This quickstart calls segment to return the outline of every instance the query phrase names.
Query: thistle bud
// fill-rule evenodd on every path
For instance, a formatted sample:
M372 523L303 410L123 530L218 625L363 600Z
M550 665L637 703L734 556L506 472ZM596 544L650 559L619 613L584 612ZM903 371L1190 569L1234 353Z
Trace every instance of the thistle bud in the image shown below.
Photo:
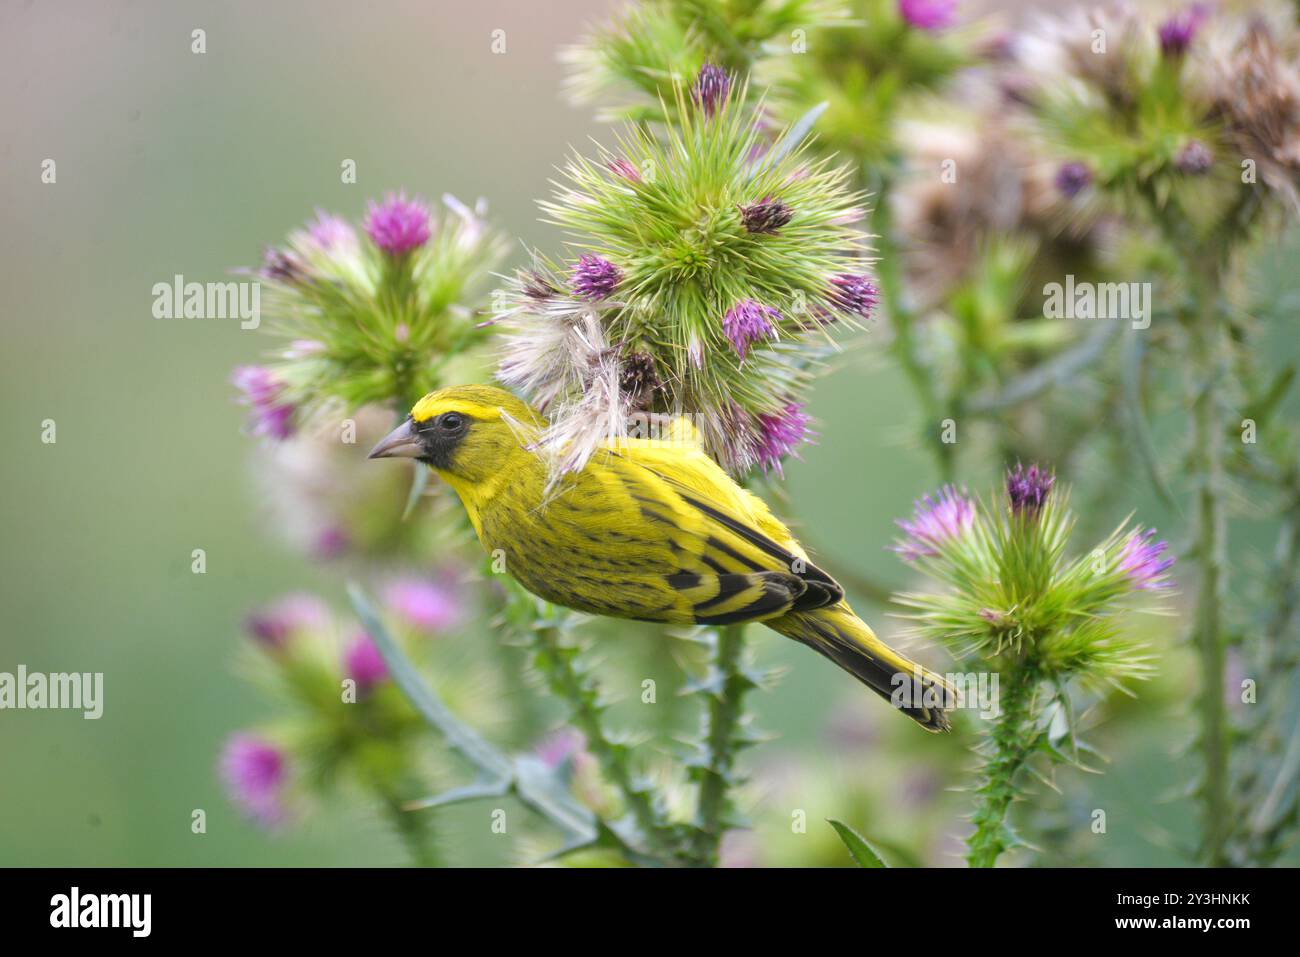
M901 17L909 26L922 30L937 31L951 26L954 20L956 4L956 0L898 0L898 10Z
M287 815L284 793L287 777L287 759L283 751L268 742L247 733L238 733L228 740L220 756L218 766L219 775L231 800L259 825L269 828L282 824Z
M1066 198L1073 199L1092 183L1092 173L1088 166L1080 162L1067 162L1059 167L1054 178L1054 183L1058 191Z
M1171 587L1172 583L1165 574L1175 561L1173 557L1163 557L1169 545L1164 541L1155 541L1156 530L1152 528L1147 530L1137 529L1126 539L1120 554L1118 566L1138 590L1157 590Z
M761 414L757 417L759 430L758 434L757 457L759 466L768 471L773 471L782 476L782 460L807 438L810 418L804 411L802 403L789 403L779 412L772 414Z
M794 214L791 208L779 200L767 197L759 201L739 206L742 223L748 232L758 234L772 234L790 222Z
M1159 44L1163 55L1167 58L1177 58L1183 56L1189 48L1205 16L1205 11L1201 5L1197 4L1172 16L1161 24L1158 29Z
M590 301L597 301L608 298L622 279L622 273L613 263L597 255L583 255L574 269L572 283L574 294L580 298Z
M1006 479L1006 493L1013 513L1018 515L1025 513L1036 515L1044 505L1055 481L1055 475L1032 464L1027 470L1017 463L1016 468L1008 472Z
M936 555L948 544L964 536L972 527L975 517L974 504L966 495L950 485L945 485L934 498L928 494L914 502L912 519L895 521L907 536L893 547L908 562Z
M777 310L759 303L751 299L745 299L733 306L723 317L723 331L742 360L744 359L751 343L774 335L776 324L782 321L781 315Z
M864 276L853 274L840 274L830 279L831 287L828 298L841 311L851 316L866 319L870 317L879 300L879 291L874 282Z
M1201 175L1209 171L1213 163L1213 156L1210 150L1202 141L1195 139L1190 139L1182 146L1175 159L1175 165L1182 172L1189 175Z
M293 638L301 632L323 628L328 623L328 612L324 604L314 596L306 594L291 594L279 599L270 605L252 612L246 619L245 626L250 637L269 650L280 652L286 650Z
M431 236L429 210L421 199L407 200L403 191L396 194L389 193L381 204L368 203L365 229L372 242L380 249L394 257L402 256L426 244Z
M701 69L691 90L691 99L707 116L712 117L727 98L731 85L730 75L722 68L707 62Z
M343 675L355 681L359 694L367 694L390 676L387 665L377 647L369 635L363 632L356 634L343 653Z

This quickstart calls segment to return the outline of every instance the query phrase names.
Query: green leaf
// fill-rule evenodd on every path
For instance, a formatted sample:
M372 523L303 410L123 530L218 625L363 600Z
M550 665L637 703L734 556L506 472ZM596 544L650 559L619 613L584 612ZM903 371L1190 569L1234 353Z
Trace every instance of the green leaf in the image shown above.
M854 860L860 867L869 868L884 868L888 866L879 855L864 838L848 825L834 819L828 819L828 823L833 827Z

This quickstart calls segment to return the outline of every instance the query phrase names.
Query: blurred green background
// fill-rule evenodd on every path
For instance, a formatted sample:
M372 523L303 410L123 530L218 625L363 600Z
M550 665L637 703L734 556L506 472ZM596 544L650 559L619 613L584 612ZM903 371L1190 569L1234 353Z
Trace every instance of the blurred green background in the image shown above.
M151 287L181 273L190 281L220 280L320 207L358 218L367 199L399 186L426 196L488 197L492 221L523 243L556 249L559 236L537 221L535 204L569 147L608 133L561 100L557 49L612 5L590 0L551 5L475 0L436 3L234 2L0 4L0 250L3 467L0 670L105 672L105 716L86 722L77 711L0 712L0 865L328 865L401 863L401 849L374 816L341 801L270 837L240 819L222 794L213 767L224 736L271 714L272 705L234 671L242 619L250 607L288 590L314 587L342 609L342 584L281 545L268 532L248 470L250 447L228 378L232 365L256 361L270 341L227 320L154 320ZM766 631L754 640L763 662L789 665L784 681L756 701L762 724L777 740L749 754L757 776L753 832L736 836L733 860L744 861L746 842L790 842L790 807L807 810L810 850L790 855L809 864L843 856L824 823L866 779L885 797L852 823L886 844L921 792L933 805L927 861L959 864L962 796L945 793L942 768L968 765L959 735L943 741L897 725L846 676ZM812 398L820 439L787 468L788 510L826 567L904 585L904 569L888 551L893 519L935 481L925 456L905 440L913 421L903 377L865 349L849 350ZM1100 740L1111 761L1103 777L1060 772L1064 859L1128 865L1179 863L1169 842L1191 839L1191 805L1176 795L1187 771L1175 755L1191 733L1183 698L1192 674L1185 649L1162 649L1162 678L1123 714L1123 734ZM483 808L448 811L439 827L450 863L509 862L519 850L482 827ZM1133 508L1162 529L1166 520L1137 475L1066 475L1067 480L1107 490L1097 527L1111 526ZM860 608L887 636L899 626L863 600ZM1088 832L1090 808L1107 808L1108 834ZM1267 527L1240 543L1247 557L1268 545ZM193 548L207 550L207 574L190 574ZM340 184L342 160L356 160L358 184ZM57 421L58 444L40 443L43 419ZM190 832L193 809L207 810L207 834ZM44 159L57 161L57 184L40 183ZM492 30L506 30L507 53L490 52ZM191 53L193 29L206 30L207 53ZM971 483L994 481L993 463Z

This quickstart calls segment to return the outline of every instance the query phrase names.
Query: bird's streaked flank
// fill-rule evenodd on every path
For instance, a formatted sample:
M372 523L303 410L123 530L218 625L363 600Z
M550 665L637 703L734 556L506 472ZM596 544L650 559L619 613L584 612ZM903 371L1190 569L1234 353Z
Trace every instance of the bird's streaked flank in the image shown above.
M547 423L541 415L504 390L486 386L461 386L429 393L415 405L408 419L375 447L370 457L405 456L427 463L457 492L485 549L504 553L506 568L526 589L550 602L592 614L676 624L722 625L757 621L818 651L889 700L902 686L911 690L901 710L930 731L949 728L944 708L953 698L943 680L884 645L844 601L842 586L811 562L798 542L760 499L739 486L700 448L690 424L678 419L662 439L625 439L597 451L584 468L551 487L547 462L530 446Z

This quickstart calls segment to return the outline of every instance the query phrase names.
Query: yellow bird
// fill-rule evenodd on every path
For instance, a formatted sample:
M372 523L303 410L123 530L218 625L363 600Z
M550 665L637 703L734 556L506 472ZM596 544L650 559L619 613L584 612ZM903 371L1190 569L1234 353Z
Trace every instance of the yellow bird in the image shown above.
M951 686L882 643L845 601L842 587L809 560L804 550L761 499L739 486L704 452L687 420L677 419L666 438L617 440L598 449L584 468L549 488L549 467L534 445L547 420L505 390L486 386L460 386L432 392L416 403L406 421L374 447L369 457L409 456L427 464L457 492L485 549L505 555L505 567L526 589L550 602L591 614L675 624L722 625L757 621L812 648L862 681L928 730L947 730Z

